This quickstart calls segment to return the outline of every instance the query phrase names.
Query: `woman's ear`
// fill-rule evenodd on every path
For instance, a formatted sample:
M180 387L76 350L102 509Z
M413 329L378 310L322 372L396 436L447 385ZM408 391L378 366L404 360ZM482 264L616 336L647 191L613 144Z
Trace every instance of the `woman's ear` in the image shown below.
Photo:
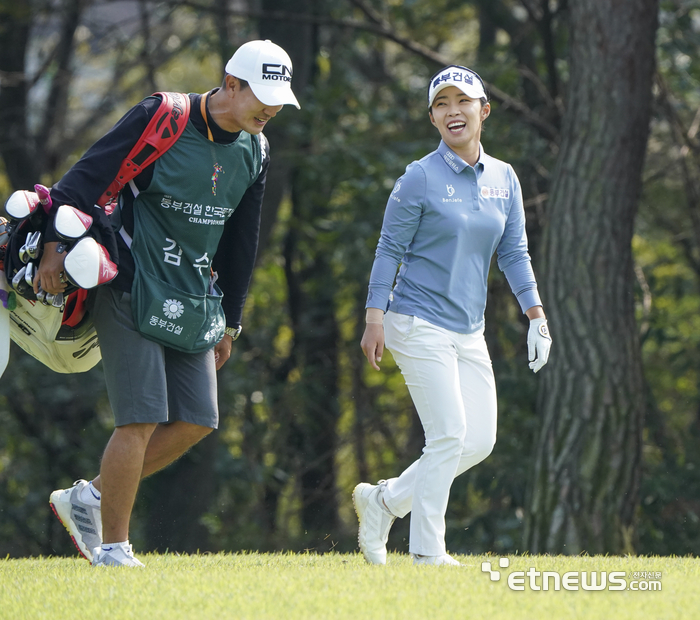
M481 118L482 122L486 120L490 114L490 103L487 102L487 103L483 105L481 112Z

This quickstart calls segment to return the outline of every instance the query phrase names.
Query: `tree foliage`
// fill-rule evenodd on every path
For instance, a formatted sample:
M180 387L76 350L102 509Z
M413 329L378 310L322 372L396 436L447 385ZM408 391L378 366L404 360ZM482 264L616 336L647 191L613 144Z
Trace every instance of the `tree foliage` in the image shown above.
M221 427L178 462L143 483L132 522L131 538L139 550L353 549L356 523L349 494L355 483L396 475L419 454L423 435L402 378L387 354L381 374L369 370L359 347L367 283L387 195L407 164L434 149L439 137L426 118L426 81L444 63L472 65L490 85L494 106L482 141L487 152L513 164L522 182L535 272L541 274L542 233L548 225L551 184L567 128L561 123L569 104L569 3L532 0L470 0L243 2L192 0L185 2L58 0L20 3L0 0L0 198L40 181L50 185L134 102L158 89L202 92L218 85L225 61L242 41L267 36L289 50L295 67L294 87L303 110L284 109L268 127L273 160L264 208L262 245L244 317L244 330L231 359L220 373ZM634 289L648 412L642 441L641 500L635 509L636 551L643 553L696 553L700 548L697 458L700 412L697 312L700 279L698 67L700 7L696 0L661 2L651 132L638 215L634 222ZM13 347L10 366L0 382L0 555L71 553L70 542L45 505L51 490L94 475L112 423L99 366L86 375L59 377ZM502 275L495 267L490 277L486 334L496 373L500 410L498 442L490 458L455 482L448 511L448 546L455 551L522 552L529 472L542 419L536 408L538 381L526 367L526 324ZM408 518L394 525L389 545L407 550Z

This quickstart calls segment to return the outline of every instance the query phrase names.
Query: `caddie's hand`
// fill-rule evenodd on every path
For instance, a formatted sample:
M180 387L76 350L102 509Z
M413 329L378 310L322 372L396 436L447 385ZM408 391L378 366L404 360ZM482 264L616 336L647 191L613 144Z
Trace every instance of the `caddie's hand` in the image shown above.
M67 281L63 266L65 254L57 252L57 248L61 245L59 242L47 242L44 245L39 267L33 282L33 289L35 294L39 293L39 288L53 295L64 292L67 287Z
M536 373L547 363L552 341L548 328L547 321L545 318L532 318L530 323L527 340L528 348L529 367Z
M379 370L378 362L381 362L384 348L384 332L383 325L378 323L367 323L361 342L361 347L370 364L374 369Z
M230 357L232 348L232 337L226 333L221 340L215 346L215 358L216 370L220 369Z

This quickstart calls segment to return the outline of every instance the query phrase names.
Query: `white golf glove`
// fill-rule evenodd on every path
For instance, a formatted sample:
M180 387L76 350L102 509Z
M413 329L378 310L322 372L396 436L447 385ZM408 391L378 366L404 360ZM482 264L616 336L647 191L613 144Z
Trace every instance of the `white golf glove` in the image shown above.
M552 340L548 329L547 320L542 318L531 319L527 338L529 366L531 370L536 373L547 363Z

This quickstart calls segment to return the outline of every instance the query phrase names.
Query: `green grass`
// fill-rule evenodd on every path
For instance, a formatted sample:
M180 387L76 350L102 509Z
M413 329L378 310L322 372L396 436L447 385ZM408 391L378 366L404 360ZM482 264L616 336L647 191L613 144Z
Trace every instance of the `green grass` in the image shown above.
M497 568L499 556L456 556L466 567L414 567L408 555L390 554L388 566L368 566L359 554L248 554L187 555L138 555L146 565L146 569L94 569L83 559L71 558L0 559L0 617L4 620L45 618L64 619L137 618L143 620L188 618L304 619L327 618L477 619L482 618L557 620L569 618L628 619L692 618L700 616L700 561L694 558L618 557L510 556L510 567L501 570L501 581L493 581L481 569L481 561L488 560ZM512 591L506 582L510 572L527 570L532 567L538 571L568 572L623 571L631 581L631 573L640 571L661 572L662 591L531 591L527 576L524 591Z

